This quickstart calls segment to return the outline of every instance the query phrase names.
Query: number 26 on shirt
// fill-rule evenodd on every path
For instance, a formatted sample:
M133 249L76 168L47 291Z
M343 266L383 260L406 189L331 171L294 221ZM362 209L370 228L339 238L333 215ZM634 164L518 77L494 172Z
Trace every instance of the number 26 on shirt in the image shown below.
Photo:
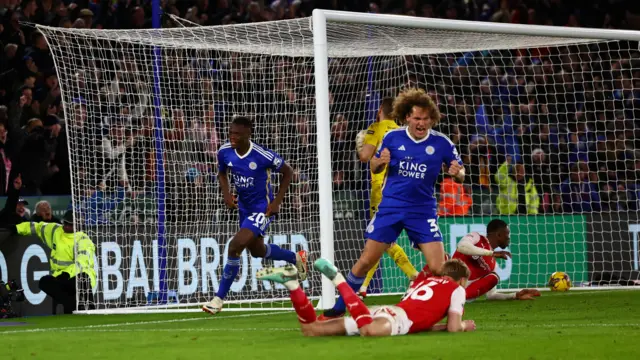
M438 282L432 281L428 283L418 287L409 289L407 293L403 298L402 301L409 299L419 301L427 301L432 298L434 292L431 286L439 284Z

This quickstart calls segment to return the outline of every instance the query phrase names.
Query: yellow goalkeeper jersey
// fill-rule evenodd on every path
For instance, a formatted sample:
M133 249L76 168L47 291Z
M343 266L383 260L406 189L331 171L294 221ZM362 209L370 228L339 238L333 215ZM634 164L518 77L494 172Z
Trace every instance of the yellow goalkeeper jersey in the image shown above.
M388 131L399 128L399 125L393 120L387 120L389 119L375 122L368 127L365 135L364 144L368 144L373 146L377 149L381 145L383 137ZM382 187L387 171L386 169L382 172L377 174L371 173L372 184L371 189L371 196L370 203L371 217L376 211L382 197Z

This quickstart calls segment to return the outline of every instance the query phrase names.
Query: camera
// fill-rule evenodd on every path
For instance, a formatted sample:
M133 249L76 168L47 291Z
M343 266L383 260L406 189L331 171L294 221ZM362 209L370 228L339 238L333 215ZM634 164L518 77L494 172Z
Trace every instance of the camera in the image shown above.
M14 318L19 316L13 308L13 304L16 302L22 302L25 300L24 289L20 286L16 280L11 280L6 283L0 280L0 319Z

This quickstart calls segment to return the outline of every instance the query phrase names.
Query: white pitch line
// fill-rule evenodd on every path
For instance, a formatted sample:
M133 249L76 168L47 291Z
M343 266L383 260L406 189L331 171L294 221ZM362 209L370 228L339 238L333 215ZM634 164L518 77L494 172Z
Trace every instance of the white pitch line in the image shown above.
M191 332L209 332L213 331L232 332L262 332L285 331L298 331L300 328L210 328L206 327L196 328L161 328L139 329L110 329L105 327L115 326L120 324L109 324L107 325L96 325L87 327L38 329L33 329L9 331L0 332L0 334L14 334L29 333L54 331L69 332L84 332L107 333L125 333L148 332L166 332L170 333ZM599 324L595 323L583 324L538 324L534 325L520 324L505 324L497 326L490 326L486 327L479 323L478 326L478 331L487 330L503 330L506 328L515 329L538 328L552 329L561 328L583 328L606 327L640 327L640 323L609 323ZM148 322L144 323L127 323L128 325L157 323L159 322ZM255 314L259 316L264 314ZM226 317L231 319L231 316Z
M120 333L149 332L166 332L170 333L187 332L208 332L212 331L231 332L252 332L263 331L267 332L280 331L299 331L299 328L214 328L203 327L199 328L178 328L174 329L168 328L134 329L103 329L99 328L85 329L77 329L57 330L61 332L76 332L83 333L81 332L104 333ZM12 334L23 333L26 331L18 330L3 332L0 334Z
M479 331L483 329L492 330L498 330L506 328L551 328L549 329L558 328L580 328L603 327L640 327L640 323L609 323L599 324L595 323L581 324L538 324L534 325L520 324L505 324L494 326L483 327L481 322L476 326Z
M290 314L290 311L285 311L281 312L270 312L250 314L235 315L214 317L208 316L189 318L164 320L148 321L132 322L108 324L91 325L71 327L47 328L28 329L5 331L0 330L0 334L34 333L39 332L66 331L90 331L94 329L101 329L115 327L142 325L150 325L199 321L208 321L229 319L236 318L253 317L275 315L286 314Z

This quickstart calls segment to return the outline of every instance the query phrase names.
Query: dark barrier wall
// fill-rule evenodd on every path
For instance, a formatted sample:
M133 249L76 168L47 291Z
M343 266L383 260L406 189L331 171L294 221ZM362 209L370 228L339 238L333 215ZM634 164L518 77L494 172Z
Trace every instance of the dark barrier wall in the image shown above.
M639 251L640 231L640 217L635 212L623 213L604 213L588 214L587 219L587 241L589 273L592 280L598 281L604 277L605 282L612 274L614 277L640 281Z
M96 300L100 308L147 305L148 295L161 289L159 249L154 227L148 226L130 227L96 228L87 231L96 246L95 268L97 275ZM172 227L167 229L167 263L166 279L167 288L178 296L169 300L185 304L209 301L218 287L226 257L230 237L220 237L219 234L232 234L238 226L234 224L205 230L197 230L186 227ZM39 291L37 281L44 275L48 274L48 250L38 238L32 237L9 236L7 232L0 234L0 280L15 279L24 285L27 302L32 305L24 315L51 314L51 300ZM283 266L284 262L254 259L246 251L241 258L242 266L239 274L229 293L228 301L273 298L288 298L288 294L280 284L275 287L273 283L257 281L256 272L267 265ZM320 253L317 224L303 223L276 223L270 227L266 241L294 251L305 249L311 252L311 259L316 259ZM361 228L365 225L357 221L347 220L336 222L335 233L338 238L335 254L336 263L342 268L349 268L357 258L363 245ZM320 296L320 274L310 271L310 277L302 284L312 296Z
M43 276L49 274L49 250L37 237L24 237L10 236L9 232L5 231L0 231L0 280L5 281L14 279L20 283L24 290L26 299L25 303L17 304L17 308L24 316L35 315L52 314L52 306L51 299L38 289L38 280Z
M542 217L510 218L513 232L531 237L531 234L547 234L553 230L567 242L569 233L574 237L561 248L553 243L553 236L544 247L536 237L525 241L517 236L513 238L514 261L530 254L550 254L555 262L572 264L573 268L567 270L580 281L598 279L607 274L640 280L638 246L640 235L640 220L636 213L617 213L571 217ZM159 251L154 227L141 225L133 227L94 228L87 232L96 244L97 300L100 308L122 306L145 306L148 301L147 295L160 289ZM217 289L226 257L229 236L222 237L218 234L233 234L237 227L235 222L224 221L229 225L213 226L207 229L197 229L181 226L167 228L167 280L167 289L176 293L177 301L184 304L208 301ZM38 288L37 283L40 277L48 273L48 250L37 238L11 236L6 232L0 232L0 280L16 279L23 285L28 305L24 310L24 315L51 314L51 302ZM241 259L243 265L227 300L251 300L288 297L283 288L268 282L259 282L255 277L256 272L271 261L253 258L245 252ZM264 240L292 250L306 249L311 252L311 261L320 255L317 222L275 222L269 229L269 236ZM335 220L334 227L336 265L346 272L358 258L364 242L363 236L364 220ZM468 232L478 230L485 225L480 218L440 219L447 249L452 251L456 248L453 242ZM542 279L533 279L527 272L529 264L506 264L508 272L508 283L512 285L543 286L548 272L556 270L536 267L535 275ZM386 291L400 291L406 287L406 278L397 272L395 266L388 264L381 282ZM311 270L309 278L303 285L311 295L320 296L320 276ZM409 250L418 265L420 253ZM584 276L577 274L578 269L585 269ZM546 265L551 258L538 260ZM586 256L578 257L580 247ZM562 227L558 224L571 224L570 228ZM391 279L400 284L394 288Z

